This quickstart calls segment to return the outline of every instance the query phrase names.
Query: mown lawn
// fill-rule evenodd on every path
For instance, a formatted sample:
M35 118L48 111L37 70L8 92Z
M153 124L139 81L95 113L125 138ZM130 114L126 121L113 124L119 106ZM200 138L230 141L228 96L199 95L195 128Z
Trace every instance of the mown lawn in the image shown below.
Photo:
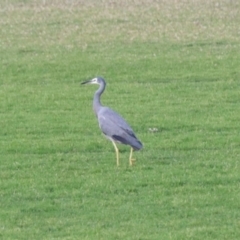
M0 2L0 165L0 239L177 239L240 239L240 126L239 121L240 97L240 4L236 1L208 1L204 0L168 1L138 0L131 3L127 1L94 0L88 1L56 1L13 0ZM120 113L126 118L144 145L144 149L133 154L137 158L136 166L128 167L129 147L120 146L120 167L116 166L115 153L112 144L102 136L92 110L92 98L97 86L80 86L81 81L102 75L108 83L102 102Z

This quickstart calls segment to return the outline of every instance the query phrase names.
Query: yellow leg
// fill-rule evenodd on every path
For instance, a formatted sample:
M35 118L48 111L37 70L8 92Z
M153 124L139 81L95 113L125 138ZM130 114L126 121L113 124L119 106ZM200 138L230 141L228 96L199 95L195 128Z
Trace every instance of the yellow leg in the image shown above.
M132 166L135 160L135 159L132 158L133 150L133 148L131 147L129 159L129 163L131 167Z
M117 166L119 166L119 151L117 147L117 146L113 140L112 142L115 149L116 154Z

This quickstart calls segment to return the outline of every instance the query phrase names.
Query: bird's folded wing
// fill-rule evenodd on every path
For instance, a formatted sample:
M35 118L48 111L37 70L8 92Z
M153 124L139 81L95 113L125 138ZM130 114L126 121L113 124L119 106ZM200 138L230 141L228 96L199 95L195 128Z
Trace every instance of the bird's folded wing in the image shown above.
M129 135L134 138L136 138L136 137L132 129L126 121L117 113L111 109L106 107L104 107L100 112L99 110L98 117L99 125L104 134L108 136L112 136L117 135L115 136L125 137L128 135Z

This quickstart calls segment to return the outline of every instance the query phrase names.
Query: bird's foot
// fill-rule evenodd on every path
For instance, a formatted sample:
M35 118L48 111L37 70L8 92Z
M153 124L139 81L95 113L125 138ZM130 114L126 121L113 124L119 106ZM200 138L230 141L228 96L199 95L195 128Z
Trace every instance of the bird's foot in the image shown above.
M136 163L136 159L132 158L129 160L130 167L131 166L132 166Z

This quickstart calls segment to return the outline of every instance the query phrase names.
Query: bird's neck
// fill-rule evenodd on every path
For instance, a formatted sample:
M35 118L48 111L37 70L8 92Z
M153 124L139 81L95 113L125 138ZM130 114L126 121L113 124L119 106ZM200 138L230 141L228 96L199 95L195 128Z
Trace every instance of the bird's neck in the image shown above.
M103 92L105 88L105 86L104 85L100 85L99 89L95 92L94 98L93 101L93 108L96 115L98 114L98 112L102 106L100 99L101 95Z
M96 115L97 115L97 114L100 109L102 105L100 99L100 95L95 94L94 97L93 104L93 108Z

